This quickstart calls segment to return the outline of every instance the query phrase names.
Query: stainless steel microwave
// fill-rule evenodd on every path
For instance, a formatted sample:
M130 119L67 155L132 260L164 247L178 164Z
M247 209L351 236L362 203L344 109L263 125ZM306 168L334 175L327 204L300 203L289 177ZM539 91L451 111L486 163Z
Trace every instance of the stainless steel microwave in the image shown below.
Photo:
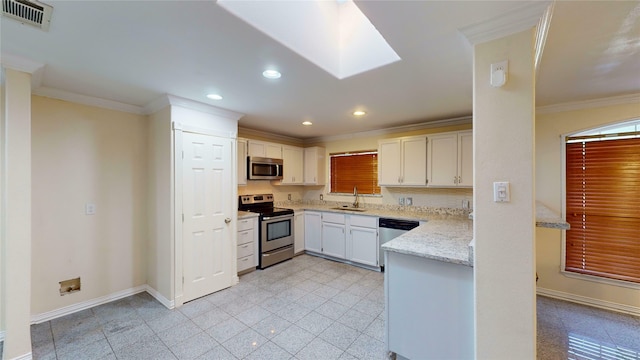
M281 180L283 177L283 159L266 158L249 156L247 159L248 173L248 179L253 180Z

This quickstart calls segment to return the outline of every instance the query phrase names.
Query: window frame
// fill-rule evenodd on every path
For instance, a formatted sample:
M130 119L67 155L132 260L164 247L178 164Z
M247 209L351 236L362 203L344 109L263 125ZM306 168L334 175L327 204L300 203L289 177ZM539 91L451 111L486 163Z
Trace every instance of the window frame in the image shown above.
M578 273L570 271L566 271L566 256L567 234L566 230L561 232L561 256L560 273L565 277L608 285L640 290L640 283L633 282L603 277L592 275ZM634 119L618 122L616 124L600 125L589 129L562 134L559 140L561 163L561 215L563 219L566 219L567 213L567 205L566 201L567 191L566 166L567 165L566 150L567 138L576 136L602 128L610 128L616 125L622 126L627 123L640 121L638 119Z
M332 167L332 157L337 156L347 156L371 154L376 154L379 162L379 153L377 149L373 149L371 150L345 151L341 152L330 153L328 157L329 159L328 163L329 173L329 195L342 196L349 196L353 197L353 192L333 192L333 172L331 171ZM378 188L380 189L380 193L361 193L358 190L358 197L382 197L382 187L378 184L379 176L376 176L375 180Z

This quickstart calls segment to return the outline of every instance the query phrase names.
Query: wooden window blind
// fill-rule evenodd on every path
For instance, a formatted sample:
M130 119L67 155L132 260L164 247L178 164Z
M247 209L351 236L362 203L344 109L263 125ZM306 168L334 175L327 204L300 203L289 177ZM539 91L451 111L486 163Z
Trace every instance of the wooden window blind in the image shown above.
M566 217L572 228L566 232L566 247L565 270L573 272L632 282L640 283L640 138L591 141L584 140L566 144Z
M380 194L380 188L377 183L378 175L378 156L376 151L365 151L367 152L343 153L330 154L331 166L331 193L353 193L356 186L359 194Z

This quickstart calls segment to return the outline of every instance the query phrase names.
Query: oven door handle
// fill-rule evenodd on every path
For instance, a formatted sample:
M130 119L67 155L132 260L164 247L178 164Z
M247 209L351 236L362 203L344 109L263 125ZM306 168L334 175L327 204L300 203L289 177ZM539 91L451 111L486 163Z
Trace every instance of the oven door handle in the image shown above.
M293 216L289 215L279 215L281 216L267 217L263 217L262 220L265 221L273 219L293 219Z

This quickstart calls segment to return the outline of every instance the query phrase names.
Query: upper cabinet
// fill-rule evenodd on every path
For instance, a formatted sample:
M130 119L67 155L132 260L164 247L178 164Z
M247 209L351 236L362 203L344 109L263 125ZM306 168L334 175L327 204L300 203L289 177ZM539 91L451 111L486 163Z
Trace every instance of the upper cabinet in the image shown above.
M381 186L427 186L427 135L418 136L398 138L382 140L378 141L378 181Z
M325 185L325 171L326 167L325 156L325 148L321 147L310 147L304 149L304 185Z
M301 185L304 183L303 174L303 166L304 152L303 148L284 145L282 146L283 168L283 178L280 184Z
M247 185L247 140L239 138L237 140L237 172L238 170L237 181L238 185Z
M271 158L283 159L282 146L283 145L261 141L253 140L248 140L248 155L251 156Z
M472 130L456 132L430 135L428 145L428 166L427 170L428 182L428 186L439 187L473 187L473 153Z

